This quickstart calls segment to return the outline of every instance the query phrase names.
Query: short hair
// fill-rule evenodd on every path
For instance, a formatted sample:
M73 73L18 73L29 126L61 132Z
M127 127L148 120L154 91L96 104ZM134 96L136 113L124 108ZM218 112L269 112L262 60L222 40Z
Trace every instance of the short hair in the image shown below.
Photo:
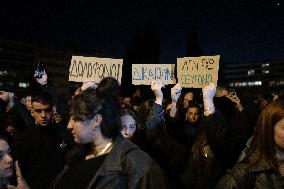
M188 108L198 108L200 111L200 106L198 105L196 101L192 100L191 100L189 101L188 102Z
M53 104L53 100L51 94L46 92L39 92L41 93L33 94L31 98L31 103L36 102L46 105L50 105L52 108Z

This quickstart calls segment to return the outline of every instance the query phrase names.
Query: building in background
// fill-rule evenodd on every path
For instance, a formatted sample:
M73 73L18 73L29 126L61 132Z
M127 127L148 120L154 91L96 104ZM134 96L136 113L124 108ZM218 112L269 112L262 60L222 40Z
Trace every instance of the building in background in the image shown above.
M235 64L237 63L229 63L221 65L219 75L222 81L222 83L230 87L239 88L274 88L283 89L284 85L284 61L266 61L264 62L242 63Z
M25 89L29 88L33 80L33 76L37 60L45 64L48 77L48 82L53 84L58 91L63 94L68 93L69 88L68 77L68 73L71 57L70 52L69 54L63 51L47 49L48 48L42 48L35 45L19 42L4 40L0 40L0 85L4 84L11 85L16 92L22 93Z

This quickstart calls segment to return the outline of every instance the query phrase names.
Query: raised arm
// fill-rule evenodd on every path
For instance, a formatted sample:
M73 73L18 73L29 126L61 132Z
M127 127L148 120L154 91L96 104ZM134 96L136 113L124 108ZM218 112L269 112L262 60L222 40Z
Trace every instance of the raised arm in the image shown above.
M182 88L180 84L178 83L172 88L171 89L171 95L172 101L170 109L170 117L174 117L176 116L177 108L177 102L181 94Z

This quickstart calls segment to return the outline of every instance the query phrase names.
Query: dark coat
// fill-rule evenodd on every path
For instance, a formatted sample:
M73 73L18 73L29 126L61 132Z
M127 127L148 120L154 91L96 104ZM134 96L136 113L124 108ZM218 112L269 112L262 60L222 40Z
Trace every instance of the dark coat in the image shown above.
M261 160L255 164L250 166L249 164L244 161L237 164L232 170L233 171L228 171L226 175L221 179L219 181L215 188L218 189L231 189L235 188L244 189L254 188L269 189L283 189L284 187L284 178L280 176L280 174L275 171L263 158L262 160Z
M193 145L192 150L188 156L188 162L184 163L187 165L182 176L182 182L185 188L211 188L215 186L218 180L225 174L227 169L231 169L237 161L238 158L242 150L245 146L247 140L250 136L246 130L247 126L244 112L237 112L232 116L230 120L226 119L217 109L216 113L210 116L204 116L198 129L196 139Z
M89 183L88 188L94 188L98 189L103 188L127 188L131 189L138 188L142 189L145 188L166 188L166 184L163 173L159 167L146 153L141 150L137 146L121 136L117 137L117 138L111 151L107 156L102 165L94 175L92 179ZM70 166L66 165L64 170L60 173L53 183L52 189L68 169Z
M51 182L56 176L61 169L63 168L64 164L64 155L62 149L60 145L62 141L58 137L57 135L51 127L42 127L34 125L29 129L23 133L16 136L13 142L12 147L12 151L16 160L18 160L23 176L27 182L30 187L36 189L41 188L48 188Z

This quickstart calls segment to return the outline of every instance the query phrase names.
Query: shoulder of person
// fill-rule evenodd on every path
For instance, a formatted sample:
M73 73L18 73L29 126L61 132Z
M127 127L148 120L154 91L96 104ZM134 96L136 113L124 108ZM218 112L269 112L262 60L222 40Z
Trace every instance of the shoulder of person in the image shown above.
M227 173L219 180L217 185L216 186L217 189L229 188L245 188L249 186L253 180L254 179L252 175L253 174L251 171L251 166L248 162L244 161L241 162L236 164L232 170L227 170Z

